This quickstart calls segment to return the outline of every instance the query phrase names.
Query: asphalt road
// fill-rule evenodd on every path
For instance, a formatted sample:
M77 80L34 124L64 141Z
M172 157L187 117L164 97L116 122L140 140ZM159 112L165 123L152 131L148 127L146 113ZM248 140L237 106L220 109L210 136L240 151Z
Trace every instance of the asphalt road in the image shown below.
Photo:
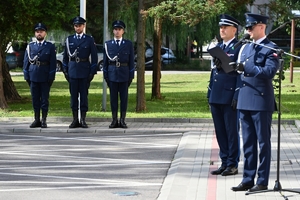
M176 133L159 132L155 133L149 133L141 131L129 133L116 132L78 133L80 132L68 133L62 133L32 132L28 131L16 133L0 133L0 142L1 146L0 157L0 200L6 200L94 200L98 199L113 200L125 199L146 200L153 200L157 198L164 179L166 175L182 135L180 132Z

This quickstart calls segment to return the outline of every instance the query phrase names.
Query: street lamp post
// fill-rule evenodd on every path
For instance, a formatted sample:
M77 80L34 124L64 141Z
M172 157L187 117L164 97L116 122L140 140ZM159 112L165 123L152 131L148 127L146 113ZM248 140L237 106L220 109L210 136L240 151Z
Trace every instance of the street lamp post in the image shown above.
M295 41L295 18L299 18L300 16L300 11L298 10L292 10L292 15L293 13L294 17L291 22L291 42L290 46L291 48L290 50L292 54L294 53L295 43L294 45ZM293 83L293 57L291 57L290 62L290 83Z
M108 0L104 0L104 19L103 36L103 48L105 45L105 41L109 39L108 24ZM107 94L107 84L103 75L103 85L102 102L102 111L106 111ZM106 51L103 52L106 53Z

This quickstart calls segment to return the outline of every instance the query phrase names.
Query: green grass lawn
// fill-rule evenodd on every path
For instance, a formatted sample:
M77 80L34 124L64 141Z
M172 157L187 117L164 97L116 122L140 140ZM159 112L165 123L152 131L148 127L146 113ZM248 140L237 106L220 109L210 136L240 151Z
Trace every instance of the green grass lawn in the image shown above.
M129 99L127 116L130 118L211 118L206 96L209 77L209 73L169 74L162 73L161 84L161 92L164 100L151 100L152 75L145 75L146 101L147 110L140 113L135 112L136 102L136 77L129 90ZM289 73L285 73L286 78L282 83L282 119L300 119L300 105L299 101L300 97L300 73L294 73L292 84L289 80ZM57 73L56 78L51 89L50 98L49 116L71 116L70 101L70 97L67 83L64 77L61 73ZM9 109L0 111L0 117L13 117L32 116L33 114L29 88L22 75L14 75L12 78L22 98L22 102L9 102ZM107 97L107 110L102 112L102 74L100 71L95 77L91 84L89 92L89 108L88 117L111 117L109 99L109 95ZM277 112L275 112L273 117L277 118ZM109 90L106 91L109 94Z

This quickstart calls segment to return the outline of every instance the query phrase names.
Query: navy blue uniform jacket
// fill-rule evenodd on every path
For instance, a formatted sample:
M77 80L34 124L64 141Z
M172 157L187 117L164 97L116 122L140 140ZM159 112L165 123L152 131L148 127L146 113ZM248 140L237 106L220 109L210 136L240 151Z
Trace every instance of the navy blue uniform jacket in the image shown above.
M70 53L73 54L77 48L77 57L81 59L90 59L82 62L78 62L69 60L69 56L67 48L67 43L64 50L63 59L63 64L64 72L67 72L70 78L88 78L91 73L92 75L97 73L97 67L98 59L97 52L94 40L91 36L84 34L83 35L80 40L77 39L75 34L73 35L68 36L69 46Z
M240 74L239 76L237 72L231 72L227 74L223 69L218 70L217 68L213 68L211 72L210 81L209 83L207 97L209 101L209 103L222 104L231 104L233 99L237 100L239 92L240 78ZM237 41L236 38L229 43L224 50L224 51L231 59L234 63L237 60L240 47L233 50L232 48ZM223 43L219 43L218 46L222 47Z
M272 81L279 67L279 60L277 55L274 50L269 49L265 47L257 46L253 51L253 44L246 44L240 55L240 62L244 64L244 70L243 74L241 78L242 82L241 83L239 95L237 108L241 110L262 111L274 111L276 106L275 103L274 90L273 86ZM260 43L275 49L278 47L272 42L266 38Z
M118 56L118 60L123 66L118 67L114 64L109 64L109 59L106 53L106 51L104 48L104 65L103 70L104 78L107 79L112 82L127 82L132 79L134 78L134 50L132 42L130 40L122 39L120 46L117 46L117 45L114 40L112 40L106 41L107 48L107 52L110 58L115 58L113 57Z
M24 56L23 66L24 78L25 80L29 80L33 82L45 82L52 81L55 79L56 69L56 58L55 45L49 42L45 41L44 41L41 47L38 47L37 43L36 42L32 42L26 47L29 48L30 58L32 59L36 56L38 56L38 61L42 62L43 63L47 63L46 65L44 64L39 66L34 63L35 64L31 64L29 61L29 57L27 49Z

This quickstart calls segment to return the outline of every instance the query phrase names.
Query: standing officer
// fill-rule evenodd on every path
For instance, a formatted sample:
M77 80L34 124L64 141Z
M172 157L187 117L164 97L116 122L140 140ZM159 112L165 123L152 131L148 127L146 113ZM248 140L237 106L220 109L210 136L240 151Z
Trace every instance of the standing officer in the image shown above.
M45 40L47 33L47 29L45 25L41 23L37 23L34 28L36 40L36 42L31 42L27 47L24 57L23 65L24 79L26 80L30 87L32 99L32 103L34 111L34 120L30 127L31 128L39 127L43 128L47 128L46 118L48 114L49 100L49 95L51 86L55 78L56 70L56 58L55 45ZM40 120L40 110L42 110L42 120Z
M243 71L242 78L241 76L242 82L238 98L238 103L237 107L240 111L240 115L243 138L244 162L244 169L242 182L236 187L232 187L232 191L243 191L249 189L250 192L253 192L267 189L269 179L271 156L271 130L272 114L275 109L276 104L274 95L274 91L272 81L279 67L279 60L275 51L268 48L251 43L243 46L240 55L239 71ZM266 46L277 49L276 44L267 39L265 33L267 21L269 17L250 13L246 14L246 28L254 42ZM254 185L255 178L257 172L257 176L256 185ZM258 154L258 144L260 149ZM257 163L259 159L259 166Z
M113 29L114 39L105 42L104 65L103 71L104 77L108 86L110 90L110 101L113 121L108 128L116 128L119 126L122 128L127 128L125 121L126 114L128 101L128 89L134 77L134 50L132 42L129 40L122 38L123 33L124 35L125 24L123 21L117 20L112 23ZM117 114L118 112L118 97L120 94L120 109L121 115L120 120L120 124L118 124Z
M69 82L69 87L71 98L71 107L73 116L73 120L69 127L70 128L82 127L83 128L88 128L85 120L88 109L88 91L90 83L94 77L97 72L97 64L98 60L96 48L94 40L91 36L84 34L85 22L87 21L83 18L78 16L73 19L73 23L74 27L76 33L67 37L63 57L63 69L66 80ZM80 114L81 118L79 123L78 114L78 107L80 110ZM79 106L78 98L80 95L80 104ZM89 57L91 57L91 62L89 58Z
M211 71L209 86L207 95L211 110L217 139L220 150L219 153L222 163L220 167L216 170L211 172L211 174L216 175L220 174L223 176L234 175L238 173L238 165L240 152L239 149L239 130L236 106L239 89L239 74L236 72L231 72L227 74L221 67L222 63L218 58L214 58L215 67ZM223 41L218 44L231 59L232 61L236 61L238 56L239 48L231 49L238 42L235 38L240 22L229 15L224 14L221 15L219 24L220 28L220 36Z

